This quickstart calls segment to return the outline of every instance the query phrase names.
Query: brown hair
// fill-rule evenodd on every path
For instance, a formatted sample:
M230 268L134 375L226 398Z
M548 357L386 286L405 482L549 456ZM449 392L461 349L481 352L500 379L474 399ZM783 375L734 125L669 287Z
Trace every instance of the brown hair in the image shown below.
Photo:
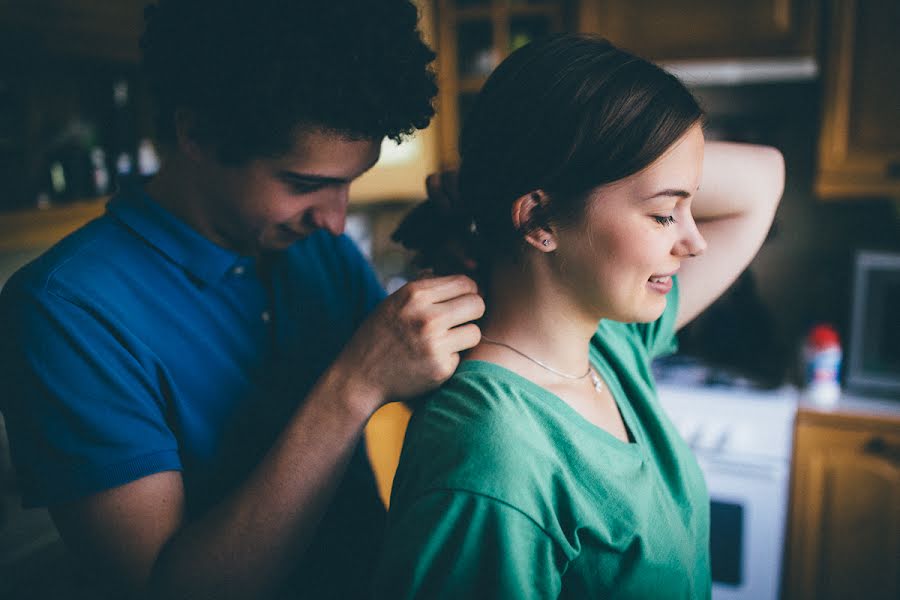
M613 46L601 37L582 34L561 34L538 40L519 49L502 62L486 82L466 119L460 142L459 197L448 207L428 200L412 211L393 237L418 254L417 263L441 273L464 272L462 257L473 258L483 279L492 262L503 256L516 256L521 250L523 233L552 224L563 226L582 217L588 193L594 188L628 177L653 163L704 115L695 98L677 78L650 62ZM523 228L515 229L511 219L511 205L518 197L540 189L550 198Z

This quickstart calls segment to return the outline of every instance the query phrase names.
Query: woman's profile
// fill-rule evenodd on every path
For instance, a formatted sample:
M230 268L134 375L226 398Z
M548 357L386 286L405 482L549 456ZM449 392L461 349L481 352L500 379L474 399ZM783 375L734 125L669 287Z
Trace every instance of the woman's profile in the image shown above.
M461 140L458 197L433 198L412 212L396 236L419 254L420 262L440 272L468 272L477 278L486 302L481 343L465 355L454 377L419 405L409 425L392 494L387 538L375 595L386 598L700 598L710 596L709 501L700 468L657 402L650 361L676 349L675 331L712 303L747 266L765 237L783 188L783 161L778 150L757 146L704 142L702 108L677 79L656 66L593 36L568 34L537 41L514 52L489 78L466 120Z

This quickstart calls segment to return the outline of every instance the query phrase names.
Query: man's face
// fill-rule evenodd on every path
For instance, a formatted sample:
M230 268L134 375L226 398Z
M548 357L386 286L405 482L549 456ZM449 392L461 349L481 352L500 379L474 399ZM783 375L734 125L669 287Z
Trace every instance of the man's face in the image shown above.
M380 150L380 140L352 140L334 133L312 130L297 134L293 149L283 157L257 159L238 167L223 166L213 159L205 160L202 167L205 213L201 227L203 233L219 245L246 254L257 254L262 251L284 249L318 229L325 229L336 236L344 231L350 183L377 163Z

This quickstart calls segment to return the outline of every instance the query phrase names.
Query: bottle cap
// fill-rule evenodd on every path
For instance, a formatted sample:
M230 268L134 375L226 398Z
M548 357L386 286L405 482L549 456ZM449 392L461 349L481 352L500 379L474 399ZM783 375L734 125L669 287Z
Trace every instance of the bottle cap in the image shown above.
M818 324L811 329L807 337L807 342L813 349L822 349L840 346L840 338L836 330L831 325L825 324Z

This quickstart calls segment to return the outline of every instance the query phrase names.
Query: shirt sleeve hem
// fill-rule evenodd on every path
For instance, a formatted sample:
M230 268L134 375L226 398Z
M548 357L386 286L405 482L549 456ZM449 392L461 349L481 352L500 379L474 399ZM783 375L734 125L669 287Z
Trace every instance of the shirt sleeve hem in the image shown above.
M161 451L136 457L129 460L93 470L81 469L58 473L53 476L52 481L42 486L25 486L22 503L23 508L45 507L72 500L129 483L150 475L166 471L182 471L182 466L178 453L175 449Z

